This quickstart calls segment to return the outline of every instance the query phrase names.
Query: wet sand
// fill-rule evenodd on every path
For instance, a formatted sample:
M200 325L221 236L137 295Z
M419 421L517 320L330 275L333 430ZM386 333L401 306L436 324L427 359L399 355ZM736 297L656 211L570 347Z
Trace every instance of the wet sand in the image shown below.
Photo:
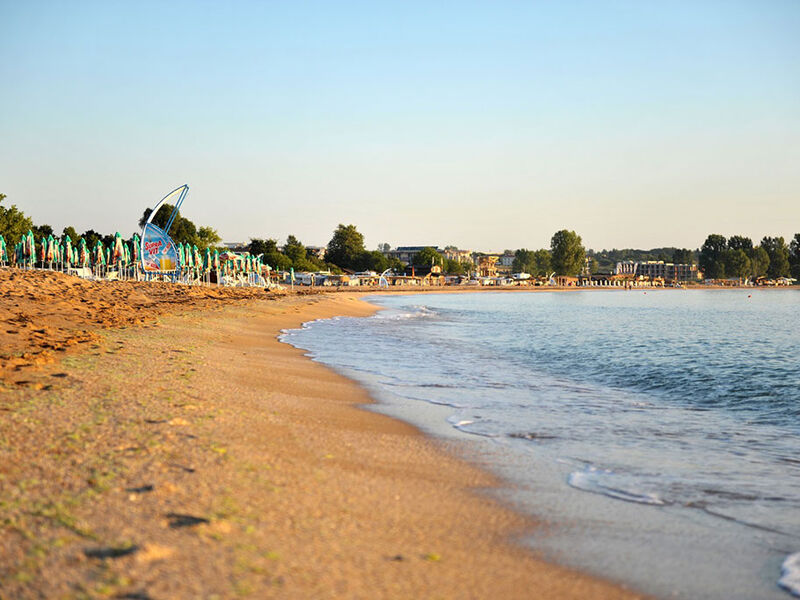
M618 586L540 560L512 541L538 524L503 507L484 492L498 483L489 475L447 453L409 425L353 406L371 401L361 388L275 339L280 330L334 315L366 316L376 310L353 294L276 295L254 290L207 290L143 284L92 284L53 274L0 273L0 598L98 597L103 598L637 598Z

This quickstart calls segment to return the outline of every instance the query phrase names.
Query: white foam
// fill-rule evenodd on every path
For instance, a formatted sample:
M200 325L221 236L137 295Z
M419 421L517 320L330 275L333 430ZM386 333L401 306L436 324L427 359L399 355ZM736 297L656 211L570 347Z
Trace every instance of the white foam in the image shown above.
M641 491L634 491L622 489L618 487L611 487L601 482L600 479L612 476L614 472L607 470L600 470L595 467L589 467L587 470L570 473L567 480L568 485L581 490L604 495L615 499L642 504L662 506L666 504L657 494Z
M777 583L793 595L800 597L800 551L788 556L784 561L782 565L780 578Z

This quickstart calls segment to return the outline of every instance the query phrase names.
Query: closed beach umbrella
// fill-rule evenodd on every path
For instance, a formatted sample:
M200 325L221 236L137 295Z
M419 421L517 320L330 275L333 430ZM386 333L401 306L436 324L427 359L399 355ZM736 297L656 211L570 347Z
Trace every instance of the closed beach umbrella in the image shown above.
M30 229L27 235L27 250L26 255L32 264L36 262L36 249L35 240L33 234Z
M206 248L204 258L204 269L207 273L210 270L212 262L212 257L210 248Z
M132 259L134 263L138 262L140 259L140 249L141 241L138 234L134 234L131 242L132 248Z
M213 266L215 270L219 270L220 266L220 258L219 251L215 249L214 251L213 258Z
M125 253L123 240L121 234L116 231L114 239L114 244L111 263L117 264L121 259L124 259L124 253Z
M1 233L0 235L0 261L5 262L8 260L6 247L6 243Z
M98 240L96 243L93 254L94 265L106 265L106 260L104 248L102 241Z
M65 263L66 261L69 267L73 261L73 250L72 241L69 235L64 237L65 257Z
M89 262L89 253L88 248L86 242L84 238L80 238L79 243L79 257L78 264L82 267L88 266Z
M44 251L43 256L43 260L46 260L48 263L52 263L55 259L55 241L52 235L48 235L45 241L43 237L43 244Z
M198 249L197 245L193 245L192 251L193 253L193 260L195 268L200 268L203 264L199 249Z
M31 250L32 248L30 240L32 239L32 233L29 229L29 232L23 236L21 241L22 247L23 258L27 259L31 257Z

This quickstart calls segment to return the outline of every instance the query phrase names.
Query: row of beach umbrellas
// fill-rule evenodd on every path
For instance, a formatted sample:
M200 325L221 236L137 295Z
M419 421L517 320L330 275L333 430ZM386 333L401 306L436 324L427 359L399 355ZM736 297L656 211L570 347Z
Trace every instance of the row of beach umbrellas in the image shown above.
M16 265L34 267L38 264L51 266L60 265L67 268L74 267L119 267L138 266L140 259L140 238L136 233L130 241L125 241L119 233L115 233L113 245L106 247L99 239L91 249L83 237L74 243L68 235L60 239L51 235L42 238L37 246L33 233L29 231L15 247L10 257L5 239L0 234L0 263L7 264L12 256ZM207 273L213 270L225 275L271 272L271 267L263 263L261 256L206 249L202 251L195 245L176 243L179 270L185 273Z
M86 241L81 237L75 244L68 235L60 239L51 235L43 236L37 246L33 233L29 230L15 246L12 254L9 254L8 245L0 234L0 262L4 263L13 262L20 266L35 267L39 262L43 266L62 265L67 267L120 266L136 264L139 260L140 243L138 234L135 234L130 242L125 242L118 232L111 247L105 248L103 242L98 240L93 248L89 248Z

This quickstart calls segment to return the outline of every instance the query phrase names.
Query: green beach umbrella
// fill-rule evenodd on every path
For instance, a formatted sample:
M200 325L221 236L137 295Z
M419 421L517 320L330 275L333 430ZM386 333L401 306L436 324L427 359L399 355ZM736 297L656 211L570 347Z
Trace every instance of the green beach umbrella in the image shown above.
M119 259L124 259L124 243L121 235L119 232L115 232L114 241L113 252L111 258L110 263L116 264L121 260Z
M45 251L44 258L48 263L52 263L56 259L55 252L55 241L52 235L48 235L45 244Z
M79 241L79 259L78 264L82 267L88 267L90 260L90 254L85 239L81 237Z
M106 264L106 260L104 248L102 241L98 240L95 245L93 254L94 264L97 266Z
M6 243L1 233L0 236L0 261L5 262L7 262L8 259L7 254Z
M132 259L134 263L138 263L140 259L140 252L141 240L136 232L133 236L131 243L132 245Z
M33 234L30 229L27 235L27 246L26 257L32 262L30 263L35 263L37 258L36 251L36 247L35 240Z
M69 235L66 235L64 239L64 245L65 263L66 261L69 267L73 261L73 248L72 241Z

